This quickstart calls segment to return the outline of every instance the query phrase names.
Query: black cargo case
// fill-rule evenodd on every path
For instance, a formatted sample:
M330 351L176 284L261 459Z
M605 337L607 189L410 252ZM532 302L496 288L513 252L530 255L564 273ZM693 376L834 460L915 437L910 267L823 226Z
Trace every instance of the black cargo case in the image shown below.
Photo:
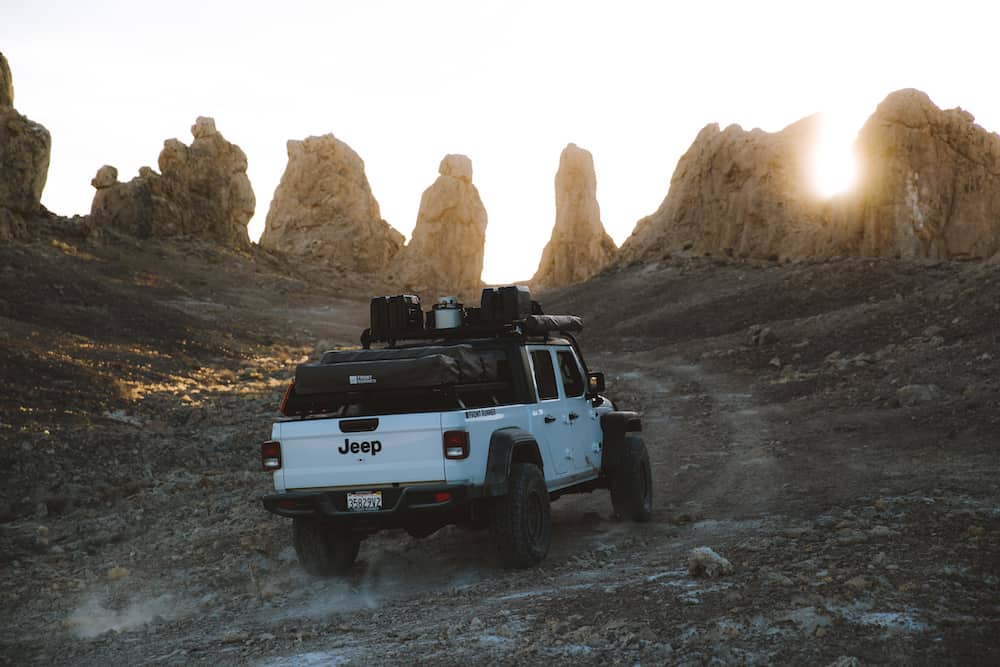
M380 296L370 300L370 314L371 330L374 337L379 338L387 337L390 332L418 332L424 330L424 314L422 310L419 297L413 295Z
M481 317L482 321L503 322L510 322L522 319L532 314L532 302L529 288L525 286L507 286L509 287L488 288L483 289L481 297Z

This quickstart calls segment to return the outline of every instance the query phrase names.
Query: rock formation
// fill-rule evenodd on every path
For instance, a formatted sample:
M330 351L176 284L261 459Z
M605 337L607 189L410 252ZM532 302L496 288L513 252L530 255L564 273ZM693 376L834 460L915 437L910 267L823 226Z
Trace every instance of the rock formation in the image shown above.
M118 182L117 178L118 174L117 168L109 165L103 165L98 171L91 183L94 188L98 190L109 188Z
M826 201L813 194L806 179L817 117L809 117L773 135L757 129L747 133L734 125L721 132L716 124L705 127L678 163L667 196L657 212L641 220L620 251L621 262L662 257L672 253L798 260L846 254L893 257L962 258L986 257L1000 251L1000 137L974 124L972 115L960 109L942 111L924 94L913 89L890 93L862 128L855 146L860 161L857 189Z
M313 136L301 141L293 140L287 142L288 164L274 195L260 241L262 247L305 256L354 271L375 272L384 269L403 245L404 236L381 219L379 206L371 191L362 160L347 144L329 134L319 137Z
M0 241L7 240L23 231L26 220L41 210L40 198L46 182L50 156L51 140L49 132L41 125L30 120L16 111L13 106L14 96L12 77L9 66L4 56L0 52Z
M532 286L541 289L574 284L588 279L607 265L616 252L616 244L606 232L600 218L600 210L596 195L596 176L591 153L571 143L561 153L559 167L555 178L556 220L551 237L544 249L538 269L531 282Z
M1000 251L1000 137L976 125L971 114L961 109L941 110L922 92L910 89L893 93L882 102L861 130L856 146L860 157L860 186L849 214L859 227L854 232L860 239L860 252L865 255L967 259L985 257Z
M158 162L160 174L146 166L140 169L139 176L126 183L117 182L117 170L109 166L102 167L91 182L97 190L92 204L91 221L97 227L112 227L140 238L186 236L214 241L230 248L247 249L250 245L246 224L254 213L255 199L246 171L248 159L239 147L227 141L216 129L212 118L199 117L191 129L194 140L189 147L176 139L165 140Z
M808 183L809 163L819 118L812 115L776 133L767 133L757 128L748 132L733 124L722 131L716 123L706 126L679 161L672 178L668 195L656 213L641 220L621 250L621 261L658 257L674 252L760 258L810 257L829 252L832 236L825 218L828 206L813 194Z
M390 283L404 290L415 292L428 301L441 294L456 294L467 300L476 297L482 285L481 278L484 254L487 214L476 188L472 183L472 164L468 157L461 155L446 155L440 165L438 178L422 195L416 224L411 240L397 255L386 274Z
M0 109L9 109L13 107L14 99L13 80L9 64L5 57L0 52Z

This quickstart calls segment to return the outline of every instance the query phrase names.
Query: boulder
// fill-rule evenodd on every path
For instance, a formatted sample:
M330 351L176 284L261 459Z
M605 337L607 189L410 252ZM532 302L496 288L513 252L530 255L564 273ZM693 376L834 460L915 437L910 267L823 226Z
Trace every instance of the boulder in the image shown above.
M817 127L817 116L808 117L776 133L708 125L677 164L666 199L654 214L640 220L619 253L620 261L651 260L677 253L779 260L821 259L844 254L889 257L948 259L986 258L1000 252L1000 137L975 124L972 115L961 109L942 111L922 91L902 90L888 95L860 131L855 147L859 163L858 186L830 200L815 195L808 181Z
M399 290L418 294L428 301L441 294L457 295L466 300L477 298L482 285L481 277L484 255L487 214L476 188L472 183L472 167L470 159L462 155L446 155L440 165L438 178L422 195L416 224L411 240L394 258L386 275L390 283L397 286Z
M596 195L596 176L591 153L571 143L562 151L555 181L556 207L556 219L550 240L544 248L539 266L531 282L533 287L541 289L563 286L582 282L599 272L611 261L617 249L613 240L606 232L601 221L600 210Z
M371 191L362 160L347 144L329 134L322 136L312 136L300 141L292 140L287 143L288 163L270 206L260 243L262 247L308 257L353 271L374 272L384 269L403 245L404 237L381 218L379 206Z
M111 227L140 238L185 236L211 241L234 249L249 249L250 243L246 226L254 211L255 199L246 171L248 162L242 150L228 141L217 131L213 118L199 117L191 129L194 140L189 147L176 139L165 140L158 162L160 174L148 167L140 168L139 176L126 183L117 182L117 171L112 167L102 167L91 183L97 188L91 210L91 223L98 227Z
M50 157L51 139L49 132L45 127L28 119L14 109L13 85L9 66L4 56L0 53L0 240L8 240L21 232L27 219L42 210L40 200L46 181Z

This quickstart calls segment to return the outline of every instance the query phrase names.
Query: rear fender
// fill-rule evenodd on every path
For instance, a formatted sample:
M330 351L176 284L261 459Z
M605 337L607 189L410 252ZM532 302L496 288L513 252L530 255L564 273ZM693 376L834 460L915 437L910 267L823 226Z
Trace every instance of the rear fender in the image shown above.
M484 496L501 496L507 494L507 483L512 463L527 462L533 463L543 470L543 463L537 443L533 435L526 431L517 427L510 427L496 430L491 437L484 487Z

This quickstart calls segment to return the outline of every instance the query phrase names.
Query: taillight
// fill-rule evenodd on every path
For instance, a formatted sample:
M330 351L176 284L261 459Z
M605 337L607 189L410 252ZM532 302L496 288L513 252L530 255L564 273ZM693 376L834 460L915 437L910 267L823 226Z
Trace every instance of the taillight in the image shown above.
M261 444L261 466L263 471L272 472L281 469L282 465L281 450L280 442L276 441L268 441Z
M443 435L443 446L445 458L455 460L468 458L469 454L469 444L468 433L465 431L446 431Z
M287 404L293 392L295 384L294 378L287 387L280 405L279 410L282 414L287 414L286 410Z

